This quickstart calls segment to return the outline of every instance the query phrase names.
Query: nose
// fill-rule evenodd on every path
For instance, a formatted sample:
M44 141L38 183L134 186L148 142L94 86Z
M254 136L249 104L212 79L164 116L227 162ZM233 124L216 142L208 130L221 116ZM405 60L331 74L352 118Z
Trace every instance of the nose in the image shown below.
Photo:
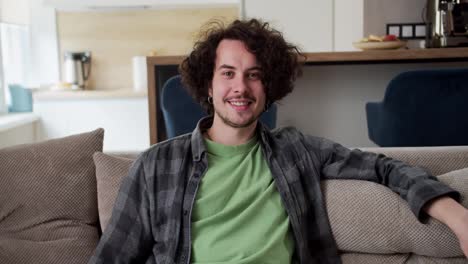
M236 78L234 78L233 83L233 92L237 94L244 94L248 89L247 78L244 76L239 76Z

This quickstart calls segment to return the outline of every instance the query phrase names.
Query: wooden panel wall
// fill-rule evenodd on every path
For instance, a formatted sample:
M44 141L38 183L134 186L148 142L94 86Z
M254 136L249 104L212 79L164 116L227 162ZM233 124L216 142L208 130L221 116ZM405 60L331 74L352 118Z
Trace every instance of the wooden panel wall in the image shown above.
M211 19L215 18L227 21L231 21L238 17L238 6L233 6L198 9L171 9L153 10L82 12L59 12L57 16L58 31L61 61L61 67L63 67L63 57L64 51L79 51L88 50L92 52L92 71L88 86L92 89L131 89L133 85L132 78L132 57L138 55L149 55L150 52L155 51L157 55L181 55L186 54L191 50L194 39L201 26Z

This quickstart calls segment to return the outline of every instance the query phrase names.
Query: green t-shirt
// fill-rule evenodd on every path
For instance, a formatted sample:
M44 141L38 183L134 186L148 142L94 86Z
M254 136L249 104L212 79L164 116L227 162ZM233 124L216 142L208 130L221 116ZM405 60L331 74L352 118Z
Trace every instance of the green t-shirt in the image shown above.
M209 169L203 177L196 198L192 215L192 262L197 264L230 263L290 263L293 252L293 242L290 232L290 225L288 216L283 207L280 196L276 188L269 168L263 156L258 139L254 138L245 144L237 146L225 146L209 140L205 140L208 153L208 161Z

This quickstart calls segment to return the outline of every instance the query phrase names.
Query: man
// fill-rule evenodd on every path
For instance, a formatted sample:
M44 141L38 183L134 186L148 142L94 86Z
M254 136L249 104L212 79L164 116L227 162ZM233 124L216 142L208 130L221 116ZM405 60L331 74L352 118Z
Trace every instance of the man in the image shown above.
M194 132L154 145L137 159L122 186L114 208L114 213L92 259L91 263L341 263L325 210L320 185L321 179L357 179L373 181L386 185L407 200L416 217L423 221L428 214L447 224L458 237L464 253L468 256L468 211L453 199L459 199L459 194L419 168L409 166L381 155L352 150L325 139L307 136L291 127L270 131L258 121L259 116L273 103L292 91L294 81L299 73L298 49L285 41L279 32L256 20L235 21L227 27L214 23L179 67L185 84L193 95L207 110L210 116L201 120Z

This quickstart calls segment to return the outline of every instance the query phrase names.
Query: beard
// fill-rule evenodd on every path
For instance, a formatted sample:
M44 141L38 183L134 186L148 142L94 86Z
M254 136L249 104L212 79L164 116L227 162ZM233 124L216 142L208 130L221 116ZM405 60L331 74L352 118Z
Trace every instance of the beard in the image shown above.
M254 115L249 119L246 121L242 123L237 123L233 121L226 115L224 115L215 109L216 114L218 115L223 123L231 127L236 128L244 128L248 127L258 120L260 116L262 113L261 112L257 115L256 116Z

